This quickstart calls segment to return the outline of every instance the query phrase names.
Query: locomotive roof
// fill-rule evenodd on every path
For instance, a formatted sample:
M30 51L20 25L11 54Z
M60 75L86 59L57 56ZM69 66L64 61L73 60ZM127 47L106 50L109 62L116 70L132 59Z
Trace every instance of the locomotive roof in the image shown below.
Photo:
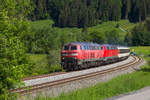
M94 46L111 46L124 47L129 48L125 46L116 45L108 44L99 44L91 42L71 42L67 44L64 45L70 45L68 44L77 45L81 45Z
M101 44L104 46L115 46L117 45L107 44Z
M127 46L116 45L110 44L101 44L104 46L114 46L119 47L130 48Z
M67 44L64 45L74 44L75 45L82 45L95 46L99 46L101 45L96 43L90 42L71 42Z

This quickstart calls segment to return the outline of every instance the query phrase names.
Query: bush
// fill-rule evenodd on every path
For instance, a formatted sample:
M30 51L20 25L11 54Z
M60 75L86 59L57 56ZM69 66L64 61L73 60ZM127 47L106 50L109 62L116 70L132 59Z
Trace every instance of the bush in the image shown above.
M116 28L119 28L119 24L116 24Z
M0 100L7 100L9 93L8 95L8 90L18 87L21 85L22 85L22 78L28 71L28 69L30 66L27 61L24 50L24 46L22 42L20 41L20 37L17 35L27 31L23 29L26 29L24 28L28 27L26 22L22 20L18 20L17 18L9 18L6 11L4 10L5 11L0 11L0 48L0 85Z
M54 72L58 72L63 71L63 69L61 65L59 64L53 64L48 68L50 69L48 69L50 73Z
M106 32L107 42L110 44L119 44L120 39L119 36L119 32L117 30L113 30L111 31L107 33Z
M97 31L93 31L95 32L91 32L87 37L87 40L98 43L105 43L106 39L105 35L103 35L105 34Z

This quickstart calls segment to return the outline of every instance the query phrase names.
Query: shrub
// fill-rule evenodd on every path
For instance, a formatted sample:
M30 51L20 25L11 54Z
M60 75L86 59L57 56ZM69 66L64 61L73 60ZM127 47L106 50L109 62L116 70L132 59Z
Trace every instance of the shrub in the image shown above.
M20 86L21 84L22 86L22 77L28 72L28 68L30 67L28 63L25 55L23 43L21 42L19 37L18 34L20 34L24 32L26 32L25 28L28 27L26 22L23 20L19 20L16 18L9 18L6 11L4 10L5 11L0 11L0 42L0 63L0 100L7 100L9 94L6 92L10 89L12 89Z
M48 69L50 73L54 72L58 72L63 71L63 69L60 64L52 64L49 69Z

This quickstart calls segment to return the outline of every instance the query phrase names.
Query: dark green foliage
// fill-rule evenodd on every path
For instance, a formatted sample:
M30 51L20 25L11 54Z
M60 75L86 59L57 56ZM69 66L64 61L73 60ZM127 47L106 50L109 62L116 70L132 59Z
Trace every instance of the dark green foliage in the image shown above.
M129 33L126 35L125 42L129 43L128 44L128 45L141 46L139 45L146 46L150 45L150 28L149 23L150 25L150 19L148 19L143 23L141 23L134 27L131 33Z
M131 0L132 2L131 1L132 4L130 14L129 20L133 22L138 22L139 21L140 22L146 19L147 15L147 10L149 9L146 8L147 4L146 5L146 0L141 0L143 1L139 0Z
M88 1L84 0L85 1L77 0L72 0L72 2L69 2L65 1L65 3L63 7L60 11L60 12L58 20L58 26L63 27L81 27L92 26L97 24L97 20L98 20L96 16L96 10L90 2L91 1L86 0Z
M119 44L119 37L118 39L119 35L119 32L117 30L113 30L107 33L106 34L107 39L107 43L112 44Z
M18 87L21 85L22 85L22 77L29 73L30 73L30 65L27 60L26 57L25 53L24 46L20 38L21 38L22 34L28 32L29 26L28 28L28 23L24 18L25 16L26 18L29 13L31 8L30 1L31 0L24 0L20 1L12 0L0 0L0 100L7 100L8 98L8 90Z
M129 32L128 32L125 37L125 38L124 42L127 43L128 46L131 46L132 45L132 41L131 37L132 39L132 34Z
M131 7L131 0L122 0L122 18L124 19L128 19L129 14Z
M32 6L33 5L35 5L35 8L33 12L29 17L29 19L35 20L44 19L48 19L50 18L54 20L56 26L63 27L86 27L93 26L97 24L98 24L98 20L106 21L113 20L117 21L121 19L128 19L132 22L140 22L146 19L148 15L149 17L150 15L150 4L149 0L105 0L60 0L32 0L33 2Z
M137 26L133 29L132 36L132 44L136 46L141 45L146 46L150 45L150 32L144 29L143 25L139 25Z
M52 31L51 27L52 29L52 27L49 21L47 21L47 25L45 26L38 27L37 25L33 26L35 25L32 25L31 30L31 32L27 34L26 32L22 37L23 43L24 41L26 48L27 46L27 52L38 54L41 53L48 53L48 51L51 47L52 48L53 45L49 45L52 44L54 41L50 39L55 38L54 34L50 34Z
M57 50L61 48L63 44L73 41L77 41L78 32L77 34L76 31L66 32L68 33L63 32L63 29L59 31L57 28L52 28L52 25L54 23L50 20L46 20L44 21L40 21L34 22L31 24L32 28L31 26L31 31L32 32L23 34L22 39L22 40L24 43L27 49L26 51L29 53L40 54L49 54L49 51L52 50Z
M147 31L150 31L150 18L147 18L146 22L145 20L145 26Z
M102 44L106 42L106 38L104 33L100 33L100 32L95 31L91 33L90 33L88 37L89 39L87 40L97 43Z
M4 10L7 11L8 14L7 15L12 17L23 18L23 16L26 17L30 14L33 9L34 9L32 5L31 0L17 0L19 1L15 0L0 0L0 10Z
M10 21L6 11L1 11L0 14L0 42L0 55L1 53L0 60L0 89L0 99L5 99L7 98L6 94L5 94L8 89L11 89L17 87L21 85L22 77L29 72L29 69L27 69L31 66L29 65L25 55L23 43L20 41L20 37L18 37L18 35L23 33L26 31L21 29L27 25L22 21L18 21L17 19L13 18L12 17ZM5 95L5 96L3 95L4 93ZM3 27L4 26L6 27Z
M121 0L112 0L112 3L109 5L111 5L110 16L110 20L114 20L117 21L121 19L121 10L122 4Z

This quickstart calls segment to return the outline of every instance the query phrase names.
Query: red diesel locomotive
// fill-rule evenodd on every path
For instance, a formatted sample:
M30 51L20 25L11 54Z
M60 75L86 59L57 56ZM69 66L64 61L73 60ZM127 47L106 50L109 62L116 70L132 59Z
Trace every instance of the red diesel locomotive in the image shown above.
M61 56L61 64L65 70L69 71L72 70L76 70L88 68L101 65L104 64L111 63L117 61L121 59L124 59L128 57L130 52L129 48L125 47L119 47L118 49L118 46L106 44L101 45L96 43L82 42L70 42L72 43L65 44L62 49ZM120 55L119 57L119 53Z

